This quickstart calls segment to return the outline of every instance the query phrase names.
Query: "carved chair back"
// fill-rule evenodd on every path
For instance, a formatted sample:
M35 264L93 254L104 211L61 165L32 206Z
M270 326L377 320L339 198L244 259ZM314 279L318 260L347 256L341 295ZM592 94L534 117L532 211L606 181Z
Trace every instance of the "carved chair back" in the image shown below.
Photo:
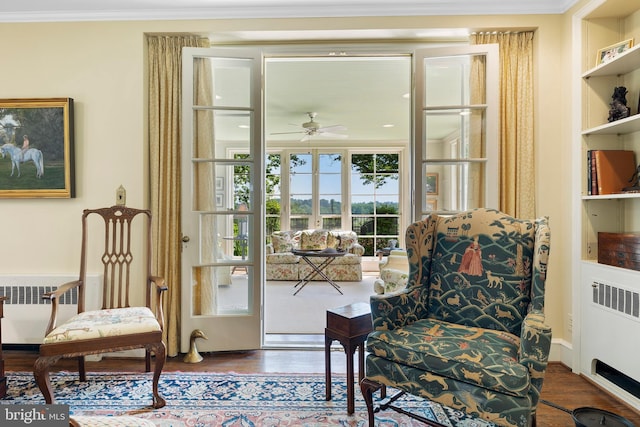
M137 288L132 289L131 284L137 282L140 271L144 271L145 291L145 305L151 309L152 298L151 267L151 230L152 224L150 211L120 206L113 206L108 208L90 209L83 210L82 220L82 245L80 275L80 280L86 285L87 264L88 258L94 256L98 250L102 271L102 309L131 307L132 292L140 292ZM84 286L80 286L79 297L79 311L84 311ZM104 240L102 248L99 246L98 230L102 227ZM90 221L98 215L103 221ZM144 223L142 227L138 226L138 222Z

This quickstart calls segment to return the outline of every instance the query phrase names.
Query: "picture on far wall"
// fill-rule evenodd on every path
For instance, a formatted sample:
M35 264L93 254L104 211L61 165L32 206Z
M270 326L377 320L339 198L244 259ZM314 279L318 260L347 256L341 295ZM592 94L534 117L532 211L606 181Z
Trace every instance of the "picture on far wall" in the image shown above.
M33 99L0 99L0 198L75 198L73 108L73 98L35 98Z
M426 194L429 195L438 195L438 173L427 173L426 176L425 184L426 188Z

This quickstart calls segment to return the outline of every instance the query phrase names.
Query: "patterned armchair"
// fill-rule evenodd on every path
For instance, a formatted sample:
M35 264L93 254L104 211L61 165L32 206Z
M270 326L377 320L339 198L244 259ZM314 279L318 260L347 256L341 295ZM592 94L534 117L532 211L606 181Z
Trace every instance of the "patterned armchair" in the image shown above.
M370 297L374 330L367 339L367 356L365 376L360 385L367 405L370 426L374 426L374 413L388 408L403 412L396 404L395 395L374 408L373 393L383 386L431 400L501 426L535 426L535 414L546 369L551 341L551 331L544 319L544 289L550 237L547 217L521 221L494 210L479 209L448 217L430 216L409 226L405 234L410 268L406 290L388 295L374 295Z

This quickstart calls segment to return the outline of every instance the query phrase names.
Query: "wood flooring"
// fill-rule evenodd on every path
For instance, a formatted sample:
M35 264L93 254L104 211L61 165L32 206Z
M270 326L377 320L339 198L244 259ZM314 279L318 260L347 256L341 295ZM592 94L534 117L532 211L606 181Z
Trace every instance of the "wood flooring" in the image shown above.
M182 361L183 355L167 359L164 371L234 372L239 373L311 373L324 374L324 352L316 350L257 350L244 352L203 353L204 360L196 364L187 364ZM559 363L550 363L546 375L542 393L542 398L568 409L573 410L579 407L593 407L609 411L624 417L640 427L640 413L603 391L581 376L573 373L565 366ZM5 350L4 355L9 387L11 387L11 371L32 371L37 355L36 351L24 350ZM87 371L144 371L144 360L133 359L111 358L96 362L87 362ZM540 403L538 410L537 427L568 427L576 425L570 414ZM346 358L344 352L337 349L331 353L334 382L346 373ZM75 370L76 364L70 360L61 360L54 368L61 370Z

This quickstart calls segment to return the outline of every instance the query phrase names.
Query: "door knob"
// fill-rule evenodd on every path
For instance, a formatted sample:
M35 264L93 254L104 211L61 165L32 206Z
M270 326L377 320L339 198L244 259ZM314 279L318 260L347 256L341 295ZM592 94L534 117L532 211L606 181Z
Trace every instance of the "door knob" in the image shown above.
M182 242L186 243L190 241L190 240L189 236L183 236L182 238Z

